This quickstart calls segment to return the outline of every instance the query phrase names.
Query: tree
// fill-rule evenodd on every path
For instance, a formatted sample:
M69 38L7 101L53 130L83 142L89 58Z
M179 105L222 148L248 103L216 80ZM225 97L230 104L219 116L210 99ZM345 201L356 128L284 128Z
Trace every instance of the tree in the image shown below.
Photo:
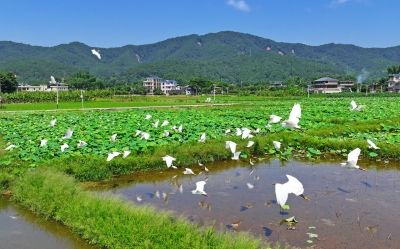
M400 65L393 65L385 70L388 72L386 73L391 74L399 74L400 72Z
M1 90L2 93L11 93L15 92L18 88L18 84L16 75L12 72L4 73L6 72L0 72L0 76Z
M104 89L105 87L105 83L103 79L98 79L93 75L92 75L87 71L79 71L70 77L65 80L65 83L69 85L71 88L80 89L85 89L89 90L98 89Z
M156 95L163 95L164 94L160 88L156 88L155 90L154 88L153 94Z

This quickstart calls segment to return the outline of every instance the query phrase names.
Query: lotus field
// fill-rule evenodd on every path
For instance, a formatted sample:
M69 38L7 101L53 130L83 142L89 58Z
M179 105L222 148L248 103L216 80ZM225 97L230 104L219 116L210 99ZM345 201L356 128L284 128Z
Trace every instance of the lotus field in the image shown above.
M375 160L398 160L400 156L400 109L400 98L377 98L369 97L354 99L358 103L365 106L359 111L351 111L350 98L308 99L265 99L265 101L247 102L225 107L209 107L165 109L109 111L10 113L3 113L0 119L0 131L3 138L2 159L0 163L2 170L2 180L42 165L57 165L61 162L74 162L84 169L86 164L90 164L92 169L113 166L130 165L128 170L113 169L109 175L92 178L78 178L86 180L98 180L116 174L147 168L136 164L143 164L147 157L155 162L151 167L166 167L161 157L168 153L177 158L176 166L180 167L197 163L198 159L204 162L232 158L232 153L225 148L225 141L236 141L238 151L242 151L241 160L247 160L248 154L269 154L285 159L294 154L314 160L319 157L331 154L341 155L345 161L348 152L357 147L361 149L361 157L377 158ZM301 105L301 116L299 125L304 132L296 129L287 129L282 127L281 122L287 119L295 102ZM237 129L250 129L250 138L243 139L236 134ZM282 117L279 123L270 123L270 114ZM373 141L381 149L370 149L366 139ZM282 144L280 149L274 149L272 141L278 141ZM71 173L78 171L65 166L62 170ZM65 138L68 128L72 131L71 139ZM249 141L256 142L252 147L246 147ZM204 132L205 142L198 142ZM115 159L108 158L114 152L121 152L115 154ZM122 159L124 151L132 152ZM50 125L52 120L56 120L54 126ZM183 159L183 150L186 154Z

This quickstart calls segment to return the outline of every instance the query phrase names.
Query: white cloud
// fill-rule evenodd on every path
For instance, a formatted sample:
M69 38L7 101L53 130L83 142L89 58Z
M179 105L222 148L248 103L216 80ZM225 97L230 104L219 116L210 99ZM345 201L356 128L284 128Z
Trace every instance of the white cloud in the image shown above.
M250 7L244 2L246 1L241 0L235 1L237 0L228 0L227 3L227 4L232 6L240 10L245 11L250 11ZM344 0L340 0L342 1Z

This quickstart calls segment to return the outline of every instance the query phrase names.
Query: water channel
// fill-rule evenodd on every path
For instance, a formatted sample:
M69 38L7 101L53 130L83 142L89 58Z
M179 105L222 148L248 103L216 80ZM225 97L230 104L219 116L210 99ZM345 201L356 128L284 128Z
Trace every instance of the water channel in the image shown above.
M367 168L367 171L344 169L338 163L345 161L339 158L312 163L293 160L282 162L275 159L263 159L253 158L254 166L250 165L249 160L241 161L230 160L216 163L204 164L210 171L204 171L204 167L196 166L190 167L196 175L184 175L184 169L143 172L120 177L112 181L93 183L89 189L94 191L120 195L138 205L151 204L160 209L173 211L177 215L201 225L211 225L215 220L215 225L218 229L236 233L231 223L240 222L237 230L250 232L254 236L271 241L286 242L294 246L304 248L310 246L314 248L393 248L400 246L397 241L400 234L397 223L400 219L400 212L398 208L400 204L400 175L398 163L390 163L360 160L358 164ZM288 181L286 174L292 175L302 182L305 190L304 195L310 198L309 202L290 193L287 203L291 210L282 210L276 203L274 183L284 183ZM205 191L210 196L194 195L190 191L195 189L196 182L206 180ZM298 222L293 230L285 224L280 225L281 221L294 216Z

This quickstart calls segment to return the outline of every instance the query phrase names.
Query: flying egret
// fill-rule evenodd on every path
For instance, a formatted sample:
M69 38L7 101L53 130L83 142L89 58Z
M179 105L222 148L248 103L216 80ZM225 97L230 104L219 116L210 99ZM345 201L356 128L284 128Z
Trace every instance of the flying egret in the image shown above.
M231 132L230 128L229 130L228 128L226 131L225 129L225 134L227 134Z
M236 136L241 136L242 134L242 130L240 128L236 128Z
M281 122L279 121L283 118L276 115L270 115L270 119L269 123L276 123Z
M49 124L49 126L50 126L54 127L56 122L56 119L52 120Z
M232 160L239 160L239 155L240 157L241 152L235 152L234 155L234 157L232 157Z
M52 76L50 76L50 79L52 79L48 82L55 85L56 83L57 85L57 83L54 77Z
M249 137L251 130L247 128L243 128L242 131L243 129L242 135L242 139L245 139Z
M73 132L69 127L68 130L67 129L66 134L63 138L64 139L71 139Z
M92 49L91 52L99 58L97 59L101 59L101 56L99 52L101 50L97 50L97 51L94 49Z
M303 195L304 189L302 183L299 181L294 177L290 175L286 175L289 180L289 181L283 184L277 183L275 185L275 194L276 192L277 203L282 206L285 205L286 202L289 194L291 193L301 197L308 201L310 201L311 200L307 197Z
M253 141L249 141L247 147L251 147L254 143Z
M111 152L113 153L109 153L107 159L107 161L111 161L115 157L121 154L120 152Z
M301 109L300 104L295 104L292 109L289 116L289 119L282 122L282 127L287 128L293 128L298 129L304 132L298 125L299 119L301 116Z
M194 190L192 190L192 194L194 194L203 195L208 197L207 193L204 190L204 185L207 183L204 181L198 181L200 182L196 182L196 189Z
M185 171L182 173L187 174L194 174L194 172L189 168L185 168Z
M166 157L162 157L163 161L165 161L167 166L167 168L168 168L172 166L172 162L176 160L177 159L168 155L164 156Z
M131 154L131 151L124 151L122 159L123 158L125 158L130 155L128 154Z
M8 146L5 150L7 151L13 148L17 148L18 146L12 144Z
M340 163L342 167L353 169L355 168L356 169L365 170L361 168L357 165L358 158L360 154L361 150L358 148L356 148L348 154L348 158L346 163Z
M204 169L207 173L209 171L208 168L204 167Z
M138 202L142 201L142 196L138 194L137 197L137 201L140 201Z
M151 135L145 132L141 132L141 139L143 139L148 140L150 136Z
M177 131L181 133L183 128L183 125L181 124L178 129L179 130Z
M151 118L152 116L148 114L145 116L145 118L146 120Z
M254 187L254 185L250 183L247 183L247 185L249 189L253 189Z
M49 140L43 139L45 140L41 140L40 147L46 146L48 141Z
M169 121L166 120L162 122L164 123L161 124L161 127L165 126L169 124Z
M111 143L112 142L115 142L116 140L116 138L117 134L113 134L110 138Z
M87 146L87 143L85 141L79 140L78 147L82 147Z
M137 129L135 136L137 136L143 132L139 130L138 131Z
M352 108L349 109L353 111L360 111L361 108L365 106L363 105L357 105L355 101L353 99L350 104L351 104Z
M156 122L151 125L155 128L157 128L158 127L159 121L158 119Z
M236 148L237 144L234 142L230 141L226 141L226 148L230 148L232 153L234 154L236 152Z
M203 142L204 143L206 139L206 133L203 133L201 136L200 140L197 141L199 142Z
M168 130L164 130L164 134L163 132L164 137L168 137L169 135L169 131Z
M61 151L64 152L66 148L69 148L69 145L65 143L64 144L60 146Z
M280 149L281 145L281 142L275 141L273 141L273 145L276 150Z
M367 148L380 149L380 148L375 145L371 140L367 139L367 141L370 146Z

